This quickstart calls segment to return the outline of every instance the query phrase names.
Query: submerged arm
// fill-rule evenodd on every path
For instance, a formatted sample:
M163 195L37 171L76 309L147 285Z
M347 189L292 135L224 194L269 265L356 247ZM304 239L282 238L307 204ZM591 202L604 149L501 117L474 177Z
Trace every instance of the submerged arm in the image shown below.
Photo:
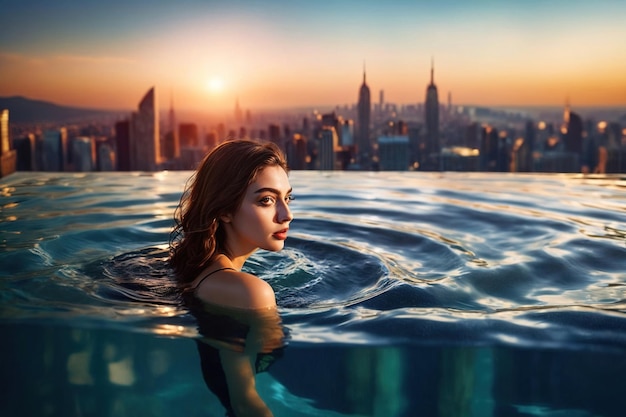
M220 354L222 365L227 381L231 403L237 417L273 417L272 412L258 394L255 383L255 374L252 362L254 359L244 352L238 352L227 349L221 349Z

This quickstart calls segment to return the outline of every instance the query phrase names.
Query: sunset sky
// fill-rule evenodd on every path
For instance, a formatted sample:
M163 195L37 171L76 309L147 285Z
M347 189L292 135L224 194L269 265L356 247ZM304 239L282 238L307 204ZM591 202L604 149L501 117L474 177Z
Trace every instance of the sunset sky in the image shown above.
M355 104L365 64L373 101L377 101L382 88L386 101L403 104L423 102L430 75L431 58L435 64L435 82L442 102L450 92L454 104L523 106L532 105L562 105L568 97L574 106L626 106L626 1L615 0L409 1L380 0L314 1L287 0L283 1L189 1L92 1L41 1L21 0L0 3L0 96L18 95L69 105L111 109L134 109L147 89L155 85L161 106L168 107L172 95L178 108L230 110L238 97L242 107L251 109Z

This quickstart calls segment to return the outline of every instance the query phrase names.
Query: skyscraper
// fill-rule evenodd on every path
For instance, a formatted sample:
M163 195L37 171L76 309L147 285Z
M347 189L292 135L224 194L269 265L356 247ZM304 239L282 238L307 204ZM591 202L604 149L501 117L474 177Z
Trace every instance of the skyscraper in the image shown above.
M65 127L57 129L49 130L44 131L42 141L42 157L42 170L47 171L61 172L66 169L68 152L67 147L67 129Z
M13 146L17 154L16 169L18 171L33 171L38 169L36 162L35 134L30 133L21 137L13 139Z
M307 145L307 140L302 134L297 133L292 136L291 140L286 143L286 153L288 165L291 170L301 170L306 169Z
M357 159L361 164L363 168L368 168L370 164L371 154L370 133L371 103L370 90L366 83L366 73L364 68L363 77L363 82L359 90L358 109L358 120L357 149Z
M195 147L200 146L198 127L195 123L180 123L178 130L179 142L181 147Z
M154 87L152 87L143 98L139 104L138 111L133 113L132 117L130 141L131 167L132 170L146 171L153 171L157 170L160 163L160 145L159 126L158 107Z
M71 151L73 155L74 169L79 172L89 172L94 170L95 164L95 141L90 137L76 137L72 143L72 147Z
M334 127L324 126L320 132L319 145L318 147L319 151L319 170L335 170L335 152L338 148L338 142L339 142L337 133Z
M430 83L427 87L426 93L425 108L426 146L425 152L426 156L439 151L439 110L438 93L436 85L434 83L434 63L431 62L431 74Z
M389 136L382 136L378 138L380 165L380 169L383 170L404 171L408 170L410 162L409 141L409 137L406 135L393 135Z
M130 136L130 121L128 120L117 121L115 125L115 140L116 150L117 170L122 171L131 171Z
M163 145L161 150L162 158L166 160L172 160L180 157L180 147L179 132L177 128L176 117L174 109L173 95L170 100L169 121L169 130L164 138Z
M0 110L0 178L13 173L16 169L16 154L15 150L11 149L12 142L11 144L9 129L9 109Z

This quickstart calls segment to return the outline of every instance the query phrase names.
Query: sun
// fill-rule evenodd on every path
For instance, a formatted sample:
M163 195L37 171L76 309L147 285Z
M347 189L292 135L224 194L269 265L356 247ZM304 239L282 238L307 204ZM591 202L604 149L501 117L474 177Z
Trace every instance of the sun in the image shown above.
M207 86L208 91L214 93L219 93L224 90L225 84L224 85L224 80L220 77L213 77L208 81Z

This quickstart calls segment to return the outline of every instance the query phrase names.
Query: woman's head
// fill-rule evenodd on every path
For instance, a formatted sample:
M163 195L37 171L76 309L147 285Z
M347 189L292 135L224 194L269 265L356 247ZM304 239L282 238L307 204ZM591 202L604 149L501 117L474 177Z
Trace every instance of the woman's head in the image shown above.
M232 140L223 143L212 150L204 159L190 180L175 214L176 226L172 235L170 261L180 282L189 282L219 254L228 252L225 243L226 237L224 227L221 223L221 219L234 214L240 206L248 186L253 182L260 171L269 166L278 166L287 171L286 161L280 149L274 143L245 140Z

